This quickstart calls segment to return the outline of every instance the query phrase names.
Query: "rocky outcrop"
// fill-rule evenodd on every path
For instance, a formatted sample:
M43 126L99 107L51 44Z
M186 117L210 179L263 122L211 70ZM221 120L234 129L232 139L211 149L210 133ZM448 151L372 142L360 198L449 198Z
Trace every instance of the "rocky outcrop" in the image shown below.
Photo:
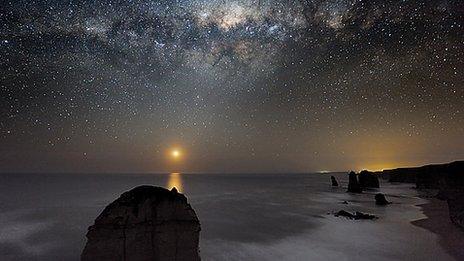
M339 185L335 177L333 176L331 176L331 180L332 186L336 187L340 186Z
M359 183L362 188L379 188L379 180L376 174L372 172L365 170L364 170L360 172L358 176L359 180Z
M188 203L186 197L178 192L175 188L170 191L161 187L147 186L140 186L122 194L117 200L107 206L95 221L94 225L90 226L87 235L87 242L81 256L81 260L85 261L96 260L126 260L193 261L200 260L199 251L199 240L200 224L195 212Z
M378 217L374 215L360 212L356 211L357 212L351 213L349 212L344 210L340 210L334 214L334 216L339 217L345 217L345 218L357 220L364 219L370 220L377 219Z
M347 192L356 193L362 193L362 189L358 181L358 180L357 176L355 172L351 171L349 174L349 181L348 188Z
M384 194L380 193L377 193L374 198L375 198L376 205L380 205L382 206L390 204L389 200L388 202Z

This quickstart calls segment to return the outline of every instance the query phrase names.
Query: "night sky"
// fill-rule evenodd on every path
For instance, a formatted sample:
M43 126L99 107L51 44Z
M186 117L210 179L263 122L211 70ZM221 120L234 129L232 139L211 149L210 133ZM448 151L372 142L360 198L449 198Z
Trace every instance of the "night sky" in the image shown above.
M13 0L0 4L0 172L297 172L373 169L451 161L464 158L464 5L463 1L313 0L185 0L169 1ZM174 149L178 149L178 158L171 155Z

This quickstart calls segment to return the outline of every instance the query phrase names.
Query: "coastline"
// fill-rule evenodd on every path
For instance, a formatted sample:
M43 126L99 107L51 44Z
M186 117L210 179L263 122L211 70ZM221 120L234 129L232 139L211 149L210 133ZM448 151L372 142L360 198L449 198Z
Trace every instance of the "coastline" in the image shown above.
M422 209L422 211L426 218L412 221L411 224L429 231L437 235L439 243L451 256L457 260L464 260L464 232L451 222L449 216L448 205L445 201L434 198L427 198L428 203L416 205Z

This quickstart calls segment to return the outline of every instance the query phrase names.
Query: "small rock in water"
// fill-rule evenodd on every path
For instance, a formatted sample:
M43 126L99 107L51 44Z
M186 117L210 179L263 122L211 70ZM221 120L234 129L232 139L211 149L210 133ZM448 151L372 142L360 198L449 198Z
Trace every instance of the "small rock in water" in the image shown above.
M351 219L358 220L362 219L369 220L373 220L378 218L377 216L369 214L356 211L357 212L353 213L343 210L341 210L334 214L334 216L339 217L345 217Z
M331 178L332 186L336 187L340 186L339 185L335 177L333 176L331 176Z
M390 202L386 200L386 199L385 195L381 193L377 193L375 196L375 201L377 205L386 205L390 204Z

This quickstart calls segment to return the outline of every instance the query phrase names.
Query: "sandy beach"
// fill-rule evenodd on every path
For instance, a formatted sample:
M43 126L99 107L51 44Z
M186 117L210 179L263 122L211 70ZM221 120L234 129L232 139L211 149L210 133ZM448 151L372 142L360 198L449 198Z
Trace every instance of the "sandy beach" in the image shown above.
M414 225L428 230L438 235L438 242L449 254L458 260L464 260L464 241L462 240L464 237L464 231L460 229L452 223L449 217L448 207L446 202L435 198L429 198L427 203L419 205L417 206L421 207L423 214L428 217L426 218L410 222Z

